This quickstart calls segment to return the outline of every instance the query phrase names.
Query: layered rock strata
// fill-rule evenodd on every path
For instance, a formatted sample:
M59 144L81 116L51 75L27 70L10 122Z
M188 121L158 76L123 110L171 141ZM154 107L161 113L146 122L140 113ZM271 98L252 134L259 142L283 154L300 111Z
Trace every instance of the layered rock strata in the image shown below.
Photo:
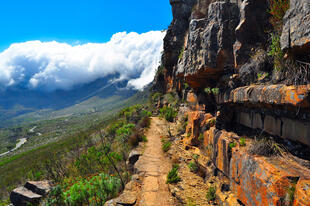
M310 173L307 152L310 147L310 85L304 85L285 85L285 78L291 78L292 72L274 70L273 60L269 53L270 39L273 28L269 22L270 15L268 6L270 1L264 0L222 0L218 1L208 0L198 0L196 1L171 1L174 17L166 36L162 65L163 71L162 80L166 93L175 90L182 98L187 100L187 109L188 122L186 130L187 134L184 143L189 146L213 148L211 152L207 152L216 168L230 180L230 188L242 205L310 205L309 194ZM282 51L286 57L295 58L298 63L309 65L310 53L309 39L310 5L307 0L290 0L290 7L283 19L283 30L280 38ZM240 146L240 137L235 130L239 126L257 135L264 134L267 138L283 140L291 149L286 159L283 155L267 156L249 153L249 146L258 143L245 135L247 146ZM292 149L294 154L302 154L297 157L291 157ZM307 76L307 66L305 66L303 73ZM301 163L297 160L301 156ZM223 204L230 205L224 201Z

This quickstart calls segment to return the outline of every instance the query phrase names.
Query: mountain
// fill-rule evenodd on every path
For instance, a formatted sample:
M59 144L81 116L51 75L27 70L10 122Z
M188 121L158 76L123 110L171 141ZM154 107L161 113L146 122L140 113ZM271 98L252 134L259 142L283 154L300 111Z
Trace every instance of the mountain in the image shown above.
M93 111L99 111L103 110L102 106L108 104L114 104L114 101L107 103L107 100L113 98L117 101L127 99L136 93L137 91L126 87L128 82L127 80L119 81L111 81L111 79L116 79L115 75L111 75L107 77L98 79L93 82L77 86L68 91L62 90L58 90L51 92L36 91L18 87L10 88L4 91L0 92L0 121L2 121L1 127L11 125L17 122L12 120L20 119L20 121L28 117L33 117L33 120L46 119L54 118L60 115L65 115L83 113Z

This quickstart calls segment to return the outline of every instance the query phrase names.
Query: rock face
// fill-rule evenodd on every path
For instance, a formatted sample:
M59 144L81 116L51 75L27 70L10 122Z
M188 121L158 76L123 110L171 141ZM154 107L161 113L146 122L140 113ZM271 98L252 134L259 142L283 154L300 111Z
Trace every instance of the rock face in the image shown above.
M282 34L281 39L281 46L283 50L290 50L294 53L298 54L303 53L310 53L310 29L309 25L310 19L310 4L308 0L290 0L290 9L286 14L284 18L284 25Z
M174 72L173 68L177 63L179 54L184 45L184 40L185 34L188 29L188 25L191 14L192 8L196 2L196 0L169 0L172 7L173 20L167 31L167 33L164 39L164 48L165 52L162 58L162 62L165 68L165 81L171 83L168 85L166 85L166 89L172 86L172 80Z
M247 205L310 205L309 193L310 167L309 157L310 147L310 88L308 83L310 71L310 5L309 0L290 0L290 8L286 13L283 21L284 25L270 25L269 20L274 23L273 19L269 19L273 15L269 10L270 0L198 0L196 1L171 1L174 19L167 33L162 61L164 70L161 80L166 92L175 91L179 94L180 98L187 101L182 106L186 107L187 121L186 134L181 138L186 150L200 150L211 159L210 163L214 169L212 173L228 178L230 182L230 188L240 204ZM245 145L241 146L241 134L249 137L264 135L267 141L276 140L290 152L282 158L278 156L268 157L263 154L252 154ZM280 71L276 69L277 55L271 55L270 49L279 49L271 39L272 33L278 32L278 28L283 28L280 41L283 53L287 53L288 61L284 69ZM220 205L232 205L226 198L220 198ZM257 144L256 140L247 137L247 144ZM289 62L295 58L296 62ZM301 80L304 76L308 80Z
M288 198L289 194L289 188L295 187L296 182L301 178L310 178L308 177L304 177L304 174L309 174L309 171L305 171L301 168L287 162L282 161L279 159L273 161L270 159L262 157L256 157L237 150L232 156L230 167L231 175L231 185L234 192L245 205L288 205L293 203L293 199Z
M244 104L263 105L290 105L296 107L298 106L302 108L309 108L310 106L309 98L310 92L310 85L291 86L281 85L267 85L269 86L261 85L252 86L240 87L234 90L224 92L217 95L217 101L219 104L226 103Z
M39 204L40 201L42 197L46 196L50 191L52 187L50 181L28 181L24 186L16 188L11 192L10 197L11 202L16 206L26 206L30 204L35 205Z
M252 49L259 45L263 43L268 39L265 33L266 28L270 27L269 22L268 24L267 1L265 0L244 0L241 5L240 11L241 15L240 22L236 29L236 41L234 45L234 49L235 67L238 68L242 65L246 63L250 58L250 53Z
M178 68L178 74L184 74L185 80L191 87L196 88L202 87L206 85L208 79L217 79L220 73L223 72L224 68L233 66L233 50L232 46L235 41L235 29L239 21L239 10L236 4L234 4L227 2L216 2L209 5L207 18L192 20L189 26L189 34L187 46L184 52L181 65Z

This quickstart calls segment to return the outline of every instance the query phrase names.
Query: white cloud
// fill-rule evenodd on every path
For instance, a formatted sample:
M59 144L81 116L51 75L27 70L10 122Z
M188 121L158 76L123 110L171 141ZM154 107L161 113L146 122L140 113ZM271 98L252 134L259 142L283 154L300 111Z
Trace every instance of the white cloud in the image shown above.
M0 86L5 87L20 85L25 85L31 89L37 89L47 91L52 91L56 89L62 89L67 90L78 84L88 83L111 74L120 74L120 78L129 80L128 86L132 86L139 89L151 82L153 78L160 59L160 54L162 50L163 38L165 33L158 31L152 31L150 32L141 34L121 32L113 35L110 41L106 43L91 43L73 46L65 43L33 41L13 44L7 49L0 54Z

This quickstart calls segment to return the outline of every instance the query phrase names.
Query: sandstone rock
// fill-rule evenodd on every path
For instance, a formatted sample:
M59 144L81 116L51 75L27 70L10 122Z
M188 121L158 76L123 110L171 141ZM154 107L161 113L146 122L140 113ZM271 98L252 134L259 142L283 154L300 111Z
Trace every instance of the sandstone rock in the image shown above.
M210 126L210 122L208 120L212 119L213 117L210 113L206 113L203 111L189 111L188 114L188 122L186 130L187 134L191 134L189 138L190 138L188 142L186 144L199 146L200 143L198 139L198 136L199 138L201 132L201 128L203 128L206 126Z
M247 104L247 103L255 105L290 105L295 107L308 108L310 105L309 99L310 89L310 84L306 85L295 86L277 85L271 85L267 86L263 85L257 85L242 87L229 91L222 93L217 96L217 101L219 104L228 103L234 103Z
M134 205L136 203L137 197L137 193L133 191L129 191L125 190L124 193L117 198L117 205L122 205L127 206Z
M17 206L26 206L30 204L31 204L35 205L39 203L39 202L42 197L41 195L33 193L33 192L24 187L18 187L12 191L10 195L10 199L13 204Z
M284 17L284 25L281 38L281 44L282 50L290 50L295 53L310 54L310 29L309 25L310 21L310 5L308 0L290 0L290 8Z
M232 46L235 41L235 29L239 21L239 10L237 5L228 2L224 2L216 2L209 5L207 18L201 19L195 19L191 21L189 28L189 34L186 48L185 48L182 60L178 66L178 74L184 74L185 80L192 88L203 88L209 84L207 80L217 79L225 67L233 65L233 53Z
M142 152L136 150L132 150L129 154L128 159L128 161L130 165L134 165L138 160L139 158L142 154Z
M229 176L230 170L229 172L230 161L232 149L229 145L234 141L232 140L238 138L238 137L235 133L224 131L226 130L218 130L214 128L216 127L212 127L209 131L206 132L205 137L205 145L208 146L212 145L212 151L208 151L209 155L213 158L213 162L215 166L227 176Z
M238 68L242 65L246 63L250 57L250 51L254 48L266 41L267 37L265 33L266 28L270 27L268 22L267 1L265 0L244 0L241 5L240 11L241 15L240 22L236 29L236 37L237 41L235 42L234 47L235 67Z
M305 206L310 205L310 180L299 180L296 186L293 206Z
M137 192L136 192L125 190L120 196L114 199L112 199L108 201L103 205L105 206L130 206L135 205L137 198Z
M108 201L103 205L106 206L116 206L117 204L116 199L112 199Z
M308 170L292 163L286 160L283 160L279 158L275 159L249 155L245 151L235 150L232 155L230 166L231 189L236 194L238 198L243 204L251 206L262 205L289 205L289 199L285 197L289 196L289 188L294 186L294 182L301 177L308 179L310 174Z
M35 193L43 196L47 195L51 189L51 185L50 181L30 181L26 182L26 183L24 187L29 190L30 190Z

